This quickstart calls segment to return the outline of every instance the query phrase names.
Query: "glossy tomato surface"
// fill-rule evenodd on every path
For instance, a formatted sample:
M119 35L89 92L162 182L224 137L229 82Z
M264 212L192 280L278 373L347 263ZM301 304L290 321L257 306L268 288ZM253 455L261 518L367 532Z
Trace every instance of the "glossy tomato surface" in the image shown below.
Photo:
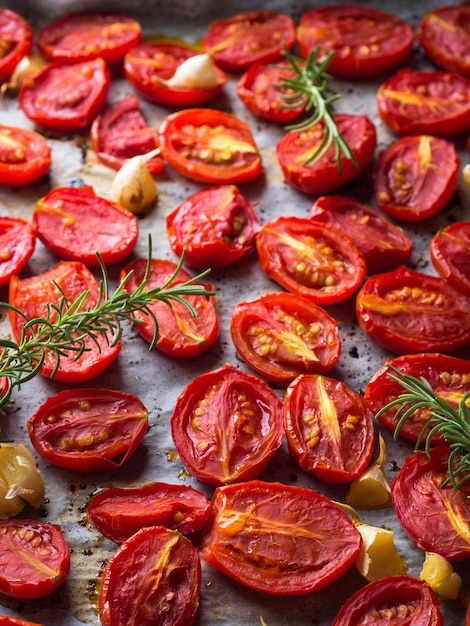
M112 64L122 61L126 53L134 46L139 43L142 37L142 30L137 20L119 13L103 13L96 11L70 14L50 22L39 31L37 43L40 50L49 60L67 64L91 60L100 57L106 62Z
M211 100L220 93L229 77L219 68L215 66L215 72L217 76L217 84L206 87L198 86L198 76L189 75L188 80L193 85L183 86L172 85L171 80L179 66L189 59L196 56L199 52L191 48L170 43L142 43L131 50L126 56L124 64L124 73L130 84L142 95L149 100L158 104L169 107L178 108L199 106Z
M285 178L293 187L305 193L324 194L335 190L349 183L360 175L370 163L373 157L376 145L376 134L375 127L371 120L365 115L337 114L334 117L339 133L348 145L355 159L347 158L341 151L341 172L338 167L336 151L333 144L319 160L307 163L308 159L316 152L320 145L325 131L322 121L307 131L289 131L279 142L276 149L278 159Z
M470 296L470 222L466 222L458 222L438 231L431 241L430 248L431 260L436 271L456 289Z
M443 279L417 272L402 266L395 270L369 278L362 287L356 299L356 309L358 322L362 330L380 345L386 349L399 354L425 351L430 352L440 351L447 352L466 345L470 340L470 298L456 291Z
M120 169L127 159L153 151L157 148L157 142L154 130L149 127L139 107L139 100L134 95L129 95L124 98L108 105L93 121L90 132L92 146L101 162L116 170ZM146 166L150 173L155 174L164 170L164 164L161 157L157 155L146 161Z
M364 399L371 411L375 414L389 403L405 392L402 386L390 377L395 373L389 368L390 364L404 374L427 380L435 393L453 406L456 411L464 394L470 392L470 361L440 353L416 353L402 356L387 360L385 364L374 374L367 384L364 395ZM422 431L426 426L431 416L429 409L423 407L412 412L400 428L399 435L416 443ZM378 418L381 424L390 430L395 431L397 424L395 417L398 406L385 412ZM435 445L443 442L439 436L434 436L431 442Z
M181 257L184 251L186 265L196 270L215 269L229 265L251 254L255 248L255 239L261 227L261 223L254 206L247 197L234 185L221 185L200 190L188 198L166 217L167 232L172 250Z
M297 37L301 53L306 58L309 52L319 47L322 54L331 50L334 54L327 71L334 76L351 80L374 77L393 71L405 62L412 50L414 35L412 26L394 14L374 8L351 3L345 3L326 7L322 7L305 12L301 16L297 31Z
M448 446L439 446L430 449L430 455L419 451L407 458L391 486L392 498L397 515L403 527L412 540L424 551L437 553L452 562L470 559L470 539L468 531L470 523L470 485L466 482L457 490L451 484L443 485L447 476L449 452Z
M0 286L8 284L11 277L18 274L26 264L34 252L36 241L36 235L32 225L28 222L20 218L0 216Z
M377 92L377 103L380 116L384 124L399 135L414 135L427 134L439 137L449 138L466 131L470 128L470 80L453 73L437 71L420 71L404 68L380 85Z
M196 377L184 390L177 399L174 412L171 418L171 428L173 440L180 457L191 474L203 482L219 485L256 478L267 465L281 444L284 433L283 406L281 401L265 382L226 363L224 366Z
M60 258L69 261L78 261L92 267L100 267L99 254L106 265L121 261L131 253L137 243L139 230L137 218L129 211L121 206L95 194L92 187L56 187L44 197L38 200L34 207L32 218L38 238Z
M287 440L290 453L302 469L329 483L339 483L351 481L358 477L369 465L374 447L374 428L371 413L360 396L342 381L319 375L301 375L290 384L286 391L284 402Z
M267 9L260 9L238 14L228 18L214 20L210 25L203 41L203 45L206 52L210 53L216 63L227 72L241 73L254 63L260 61L270 61L278 55L284 46L290 48L294 44L296 36L294 20L290 17Z
M457 188L460 172L460 159L453 143L442 138L425 135L403 137L382 151L379 155L374 168L374 189L378 208L386 214L396 219L408 222L415 222L432 217L444 209L449 203Z
M58 525L36 520L13 518L0 521L0 549L2 566L0 570L0 592L10 597L25 600L42 598L50 594L62 584L68 575L70 568L70 551L65 541L62 530Z
M149 526L164 526L169 529L176 530L184 535L191 534L203 528L209 516L210 504L205 494L187 485L180 485L158 482L154 482L141 486L120 488L112 486L106 488L93 496L87 508L87 514L100 533L117 543L121 543L142 528Z
M93 308L100 299L99 285L92 274L82 263L63 261L40 275L22 279L15 276L10 279L9 303L18 308L23 315L15 311L10 311L10 321L16 341L20 341L25 323L29 320L48 316L51 305L61 306L64 296L70 304L84 294L88 294L81 307ZM122 343L108 333L97 332L96 340L89 337L84 340L85 350L81 355L71 350L66 350L59 363L54 354L46 348L40 374L62 382L79 383L87 381L97 376L109 367L119 354ZM51 310L50 320L56 319L56 314ZM26 337L31 331L25 329Z
M200 564L198 553L189 540L177 532L160 526L142 528L122 544L109 560L105 568L100 589L99 604L99 615L102 626L128 626L132 624L143 626L152 626L156 624L179 626L191 626L194 622L199 606L199 595L201 579Z
M218 338L219 328L219 319L213 296L182 296L196 309L197 315L193 317L187 307L178 302L172 302L171 306L163 301L156 301L148 306L152 314L147 311L136 311L134 315L141 323L135 324L135 330L149 343L153 342L155 328L153 314L158 324L158 339L156 343L156 348L167 355L178 358L188 358L200 355L208 350ZM172 261L152 259L148 279L146 285L149 289L159 287L167 283L175 273L178 265ZM138 259L126 267L121 273L121 280L131 271L132 275L126 283L126 288L130 293L134 292L144 279L148 260ZM178 285L193 278L189 273L182 268L176 277L171 281L171 285ZM205 288L212 288L209 284Z
M289 383L300 374L325 374L332 369L340 357L341 345L337 322L321 308L302 295L281 292L262 295L255 299L238 303L232 310L231 331L232 340L239 355L250 367L270 381L283 384Z
M375 274L391 270L406 262L410 258L413 245L412 240L404 230L390 221L380 213L351 197L338 195L322 196L316 199L310 210L310 219L325 223L348 235L364 256L368 274Z
M42 136L32 130L0 125L0 185L12 187L22 187L38 180L46 174L51 164L51 151L48 143Z
M323 588L339 578L355 561L359 553L361 541L360 535L344 512L331 501L313 490L274 482L270 483L255 480L216 488L212 502L212 515L206 531L201 555L204 560L231 578L250 588L269 594L281 596L306 594ZM257 558L253 558L253 546L256 546Z
M33 42L33 30L31 25L18 14L5 8L0 8L0 40L2 43L0 57L0 84L8 79L21 59L29 54L32 48Z
M50 64L24 80L19 95L19 104L25 115L36 124L51 130L66 132L74 132L82 130L90 125L104 104L110 87L110 73L106 64L100 57L94 60L65 65L56 62Z
M404 575L383 578L368 584L360 589L348 599L338 614L333 626L356 626L360 621L378 626L443 626L443 619L438 598L432 588L424 580Z
M158 132L163 157L171 166L181 174L199 182L218 184L236 184L256 179L262 172L261 158L251 131L247 124L233 115L221 111L201 108L178 111L168 116L159 127Z
M330 305L346 300L358 290L366 274L366 265L364 257L352 240L338 230L326 224L299 217L285 217L281 216L263 225L256 239L256 245L261 266L268 276L290 292L302 295L320 305Z
M28 431L32 442L37 452L50 463L69 470L90 471L109 471L122 466L136 451L148 429L148 411L137 397L117 390L95 389L81 389L65 390L47 399L27 422Z

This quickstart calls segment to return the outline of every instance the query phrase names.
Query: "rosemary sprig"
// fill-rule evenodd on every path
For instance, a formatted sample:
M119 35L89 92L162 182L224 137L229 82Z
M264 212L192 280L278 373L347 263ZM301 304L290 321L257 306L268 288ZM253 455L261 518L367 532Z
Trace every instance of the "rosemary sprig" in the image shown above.
M406 374L389 364L393 373L389 373L390 378L397 382L405 391L381 409L376 415L377 419L384 413L396 407L395 417L397 423L394 435L396 439L403 425L413 412L422 408L428 409L430 414L429 419L423 427L417 440L416 447L420 448L423 442L426 454L430 456L432 438L436 435L440 435L443 441L449 444L448 473L448 478L444 481L443 486L450 484L457 489L470 479L470 392L465 393L459 402L458 411L446 400L438 395L424 377L419 378Z
M285 46L282 53L290 65L289 69L296 73L294 77L282 76L274 86L280 90L280 95L284 101L285 108L293 108L304 105L307 113L312 112L308 118L298 123L286 126L287 131L304 132L309 130L318 124L323 123L324 127L322 139L318 146L303 164L316 163L328 150L332 144L335 148L335 157L339 174L342 170L341 153L357 165L355 156L347 143L339 132L333 116L334 110L334 104L341 96L330 87L329 81L332 77L326 71L335 52L330 51L320 58L320 46L310 51L306 60L296 56Z
M108 275L103 259L98 255L103 277L99 284L99 295L95 305L87 308L85 304L91 293L87 290L71 303L63 292L59 304L48 304L46 317L28 320L20 310L8 303L0 303L0 305L13 310L26 320L22 330L22 335L18 343L10 339L0 339L0 377L6 378L8 383L7 388L0 398L0 414L9 408L12 402L12 391L33 378L39 373L47 355L52 353L55 358L55 367L50 377L53 377L59 366L61 358L74 354L74 359L79 359L83 353L90 349L86 339L90 339L100 348L99 337L104 336L109 346L113 346L120 340L123 332L120 323L126 320L136 324L144 322L134 314L138 312L145 312L151 317L154 328L153 338L148 350L153 349L158 338L158 322L150 307L157 299L171 306L172 302L178 302L187 308L194 318L198 313L185 296L213 296L213 292L207 290L203 284L196 284L211 271L207 270L183 283L170 286L182 268L184 261L183 255L174 273L162 286L148 289L146 287L151 267L151 241L149 237L149 250L146 271L140 284L134 292L128 292L125 287L133 272L130 271L111 294Z

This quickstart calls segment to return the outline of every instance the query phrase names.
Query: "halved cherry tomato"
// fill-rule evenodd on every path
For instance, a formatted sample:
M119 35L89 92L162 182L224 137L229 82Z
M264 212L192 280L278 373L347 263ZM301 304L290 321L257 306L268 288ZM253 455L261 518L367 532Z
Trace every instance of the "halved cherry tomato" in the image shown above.
M436 394L444 399L457 409L460 401L464 394L470 392L470 361L439 353L419 353L411 355L405 355L388 360L373 376L369 381L365 389L364 400L372 412L376 413L403 393L404 389L389 376L393 373L388 365L392 365L402 373L427 380ZM400 429L399 435L415 443L431 416L428 408L423 407L416 410L410 414ZM397 424L395 414L399 406L382 414L379 419L380 423L390 430L395 431ZM432 440L433 446L442 443L441 436L434 436Z
M460 159L453 143L444 139L427 135L402 137L379 154L373 173L375 195L378 207L385 213L397 219L409 222L419 221L432 217L444 209L450 201L457 188L460 172Z
M185 263L190 267L200 271L207 268L216 269L229 265L252 253L255 248L255 239L261 224L255 208L246 196L234 185L224 185L200 190L186 200L167 216L166 221L168 236L172 250L180 257L185 251Z
M213 297L199 296L186 296L185 298L197 310L197 317L192 317L190 311L183 305L177 302L172 302L171 306L165 302L157 301L149 306L158 323L158 339L156 343L156 348L167 355L178 358L185 358L197 356L208 350L216 341L219 331L219 320ZM146 286L150 288L159 287L167 282L175 272L178 265L172 261L152 259L148 280ZM121 280L131 271L132 275L126 283L126 289L132 293L143 280L147 265L147 259L138 259L126 267L121 273ZM151 344L154 334L154 321L151 315L144 311L136 311L134 317L143 322L135 324L136 331L147 341ZM182 268L170 285L180 284L193 277ZM209 290L211 285L205 285Z
M33 42L33 30L31 25L18 14L5 8L0 8L0 83L5 82L10 76L21 59L29 54L32 48Z
M325 374L332 369L340 357L341 345L337 327L338 323L322 309L303 296L289 293L268 293L253 300L240 303L233 308L231 324L231 333L233 342L241 358L254 370L269 380L279 383L289 383L300 374Z
M209 516L210 504L205 494L189 486L183 485L176 485L159 482L153 482L143 486L120 488L111 486L99 492L93 496L87 508L87 514L101 534L117 543L121 543L143 527L164 525L168 529L176 530L182 534L187 535L202 529L205 525Z
M359 622L358 620L378 626L439 626L444 624L439 601L434 591L424 580L404 575L383 578L368 584L360 589L345 602L332 626L356 626Z
M89 270L81 263L64 261L42 274L21 280L17 276L13 276L10 281L9 302L21 311L24 317L15 311L10 310L10 321L15 339L20 342L25 323L29 320L40 317L47 318L49 314L52 322L57 317L51 306L61 306L64 296L69 304L87 292L87 296L82 304L83 308L94 308L100 297L99 285ZM85 351L80 355L72 350L66 350L59 363L55 355L46 348L43 361L40 374L62 382L80 383L91 379L106 370L119 354L121 346L121 341L103 332L96 332L96 338L86 337L85 342ZM26 330L27 337L31 331ZM38 353L38 359L43 357Z
M404 263L411 257L413 242L405 231L368 206L352 198L344 196L321 196L315 201L310 212L310 218L330 225L350 237L358 248L363 254L366 262L368 274L374 274L391 270Z
M19 104L25 115L34 122L46 128L57 131L72 132L81 130L89 126L104 104L110 87L110 73L106 64L100 57L94 60L68 65L52 63L32 75L24 79L19 95Z
M90 133L92 145L100 161L116 170L120 169L127 159L150 152L157 148L157 141L155 132L148 126L139 108L139 101L135 96L129 95L123 99L113 103L106 107L93 121ZM155 156L146 162L147 169L153 174L161 173L164 169L164 163L160 156Z
M424 551L437 553L452 562L470 559L470 485L467 481L456 490L451 484L443 485L448 469L447 463L450 451L448 446L440 446L430 449L429 453L417 451L411 456L407 457L400 471L391 485L392 498L396 513L403 527L412 540Z
M468 51L469 25L470 19L470 7L468 3L463 2L434 8L426 13L418 26L417 33L418 40L428 56L436 65L443 69L457 72L470 78L470 61Z
M334 118L339 132L350 148L355 158L355 162L341 153L341 172L338 167L336 151L333 144L322 158L315 162L304 164L318 148L324 135L324 125L322 121L311 129L303 132L289 131L277 145L277 154L280 165L287 182L300 191L307 193L322 194L330 192L350 182L359 176L370 163L373 157L376 145L376 135L375 126L366 115L336 114Z
M290 453L304 470L329 483L341 483L351 481L358 477L369 465L374 449L374 427L371 413L361 397L343 382L319 375L300 375L287 388L284 401L287 442Z
M40 240L61 259L72 261L79 261L89 266L100 267L98 252L106 265L118 262L127 257L136 245L139 231L137 218L129 211L121 206L95 194L92 187L58 187L36 202L32 216L32 220Z
M0 626L44 626L44 625L27 621L20 619L16 619L12 617L8 616L0 616Z
M285 102L281 94L286 94L287 90L278 86L281 77L295 78L295 72L288 70L289 64L283 57L269 61L263 61L254 64L242 75L237 84L237 94L244 104L253 114L274 122L286 123L295 119L304 111L305 105L294 106L294 103L290 102L288 107L284 106Z
M261 9L240 14L224 19L215 20L211 23L203 41L204 50L210 53L216 63L223 69L228 72L240 73L245 71L249 66L258 61L269 61L275 58L281 51L284 45L288 48L292 47L296 38L294 21L291 17L277 13L271 10Z
M360 286L366 274L366 263L363 255L349 237L329 225L306 218L281 216L264 224L258 234L256 242L261 267L270 277L290 292L303 295L317 304L330 305L343 301L354 294Z
M122 61L125 55L131 48L139 43L142 37L142 30L137 20L119 13L84 12L71 14L49 23L40 30L38 35L37 44L42 53L50 60L66 64L88 61L99 57L109 64L114 64Z
M36 241L36 236L32 225L28 222L20 218L0 216L0 286L7 284L13 275L17 275L26 264L34 252Z
M372 277L367 280L357 296L356 305L357 319L362 330L381 346L388 350L400 354L425 351L436 351L449 352L470 342L470 298L454 290L443 279L417 272L402 266L395 270Z
M198 610L201 579L201 568L197 551L188 539L176 531L170 530L161 526L142 528L123 543L109 560L104 571L100 592L99 603L100 623L104 626L119 626L161 624L176 626L192 626Z
M0 184L11 187L22 187L38 180L45 175L51 164L51 150L46 140L40 135L32 130L6 126L0 124Z
M328 72L334 76L351 80L374 77L388 73L402 65L408 57L413 47L414 37L412 26L394 14L371 7L348 3L309 10L301 15L297 31L297 38L302 56L307 57L309 52L320 46L320 52L333 51L334 55L328 67Z
M70 551L65 541L61 528L57 525L35 520L13 518L0 521L0 558L2 566L0 570L0 592L11 597L26 600L42 598L50 594L62 584L68 575L70 568Z
M141 94L150 101L169 107L179 108L200 106L212 99L220 93L228 79L228 75L216 67L218 82L215 86L207 87L177 87L166 83L173 76L180 65L188 59L200 53L191 48L169 43L144 43L133 48L126 56L124 64L124 73L130 84Z
M453 73L437 71L419 71L404 68L380 85L377 92L377 101L380 117L385 125L400 135L416 135L425 134L448 138L466 131L470 128L470 80Z
M262 172L261 158L249 126L233 115L215 110L201 108L197 109L188 109L171 114L163 121L158 130L162 155L175 170L187 177L204 183L227 184L236 184L249 181L259 176Z
M436 271L456 289L470 296L470 222L458 222L441 230L433 237L430 247L431 260Z
M313 490L279 483L269 483L256 480L216 488L212 502L212 513L205 535L201 555L204 560L231 578L255 590L279 596L307 594L323 588L338 579L355 561L359 553L361 541L359 533L344 512L330 500Z
M267 465L281 445L284 433L283 407L281 401L265 382L226 363L220 368L196 377L179 396L171 420L172 437L178 453L191 474L203 482L218 485L255 478Z
M28 430L33 446L40 455L52 464L66 469L93 472L109 471L122 466L136 451L148 429L148 411L137 397L117 390L87 389L66 390L48 398L37 410L27 423Z

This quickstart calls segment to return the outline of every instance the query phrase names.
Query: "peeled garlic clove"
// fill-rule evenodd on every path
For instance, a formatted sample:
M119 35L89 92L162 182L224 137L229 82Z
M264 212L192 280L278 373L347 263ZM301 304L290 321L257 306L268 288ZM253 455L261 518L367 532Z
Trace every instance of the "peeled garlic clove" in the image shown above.
M168 86L178 88L187 88L210 89L219 85L220 79L216 71L214 62L209 54L201 54L190 57L178 66L173 76L164 83Z
M428 583L437 594L444 599L456 599L459 595L462 583L462 579L460 575L454 571L453 567L449 561L440 555L435 553L426 552L425 559L420 575L420 579Z
M7 90L18 91L21 87L23 82L26 77L31 75L43 68L47 64L47 60L40 54L31 54L30 56L26 56L21 59L15 68L9 80L1 85L0 90L2 96Z
M114 177L111 187L110 194L111 201L116 202L136 215L144 212L154 203L157 196L157 188L154 180L152 176L145 165L148 160L159 153L158 149L143 155L139 155L127 160Z
M37 509L44 502L45 491L44 481L29 450L22 443L0 443L0 517L5 519L19 513L24 507L26 502Z
M463 177L464 182L467 188L470 189L470 164L468 164L464 166L462 171Z
M346 502L355 509L364 510L369 510L391 506L392 502L390 487L389 483L384 471L384 467L386 455L386 450L385 443L381 434L379 437L379 456L361 476L352 482L346 496Z
M362 537L361 549L355 564L358 570L364 578L370 582L389 576L406 574L408 567L402 558L398 553L394 541L395 534L392 530L376 527L366 524L360 523L355 525Z

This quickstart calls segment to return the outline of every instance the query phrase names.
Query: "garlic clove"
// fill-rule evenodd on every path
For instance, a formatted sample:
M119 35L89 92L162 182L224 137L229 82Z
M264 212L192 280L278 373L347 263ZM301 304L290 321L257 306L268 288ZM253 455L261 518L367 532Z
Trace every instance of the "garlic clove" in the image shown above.
M215 65L209 54L204 53L190 57L177 67L174 75L164 83L169 87L178 88L185 88L208 89L216 87L220 84L220 78L217 73Z
M392 530L376 527L364 523L360 523L355 525L362 537L361 550L355 564L359 572L366 580L370 582L389 576L406 574L408 569L407 565L397 551L394 541L395 534Z
M25 78L40 70L47 65L48 61L42 55L34 53L29 56L26 56L21 59L15 68L9 80L1 85L0 90L0 95L3 96L8 90L15 91L19 91Z
M387 507L392 505L391 492L389 483L384 471L384 467L386 455L386 447L382 436L380 434L379 439L379 454L377 458L361 476L352 482L346 496L346 502L355 509L364 510L368 510Z
M437 595L444 599L456 599L459 595L462 583L462 579L460 575L454 571L453 567L449 561L437 553L426 552L425 559L420 575L420 579L425 581L430 585Z
M463 179L467 189L470 189L470 164L466 164L463 168L462 171Z
M24 507L27 502L36 509L44 502L45 489L44 481L29 450L22 443L0 443L0 518L5 519L18 514Z
M157 188L154 180L152 176L145 165L147 161L159 153L159 148L146 154L133 157L125 162L123 166L119 169L112 182L110 193L110 200L119 204L135 214L139 214L143 213L155 202L157 195Z

